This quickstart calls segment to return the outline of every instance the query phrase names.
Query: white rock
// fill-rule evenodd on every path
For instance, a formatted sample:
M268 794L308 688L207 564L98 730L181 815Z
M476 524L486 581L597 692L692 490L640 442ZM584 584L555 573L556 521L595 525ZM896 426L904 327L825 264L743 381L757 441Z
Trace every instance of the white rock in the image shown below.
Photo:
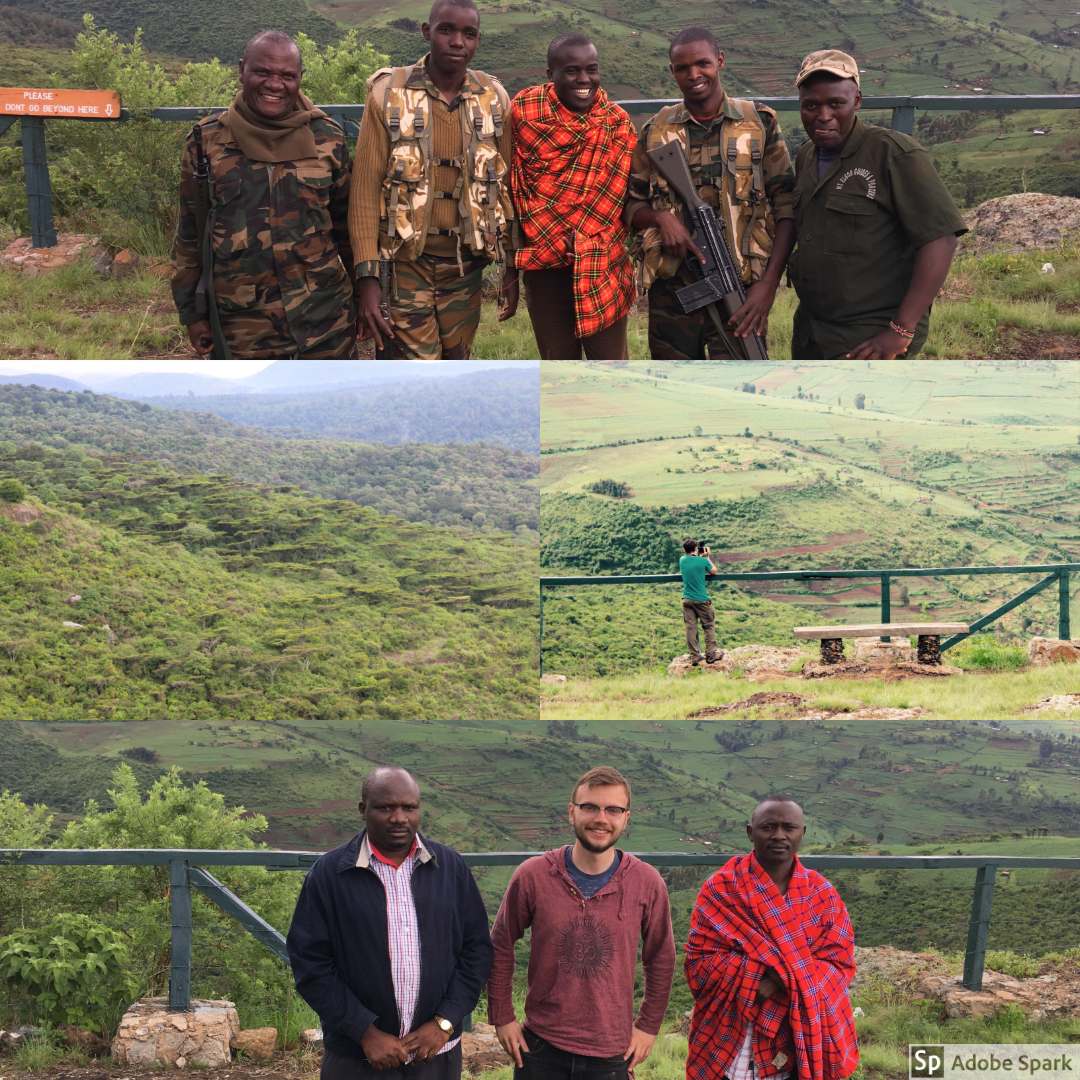
M83 624L79 624L75 622L71 621L65 621L61 624L65 627L70 628L84 628Z
M1041 273L1046 274L1052 274L1056 273L1055 267L1052 263L1048 262L1042 265L1041 269Z
M167 997L141 999L130 1006L121 1021L111 1047L114 1061L119 1065L161 1066L172 1065L181 1068L192 1066L211 1067L230 1064L231 1059L231 1040L241 1032L235 1004L227 1001L192 1000L189 1009L184 1013L169 1012Z

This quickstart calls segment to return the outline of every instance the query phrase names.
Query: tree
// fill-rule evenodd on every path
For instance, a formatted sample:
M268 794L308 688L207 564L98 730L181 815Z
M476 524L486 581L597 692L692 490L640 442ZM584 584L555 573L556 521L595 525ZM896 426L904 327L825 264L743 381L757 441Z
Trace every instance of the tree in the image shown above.
M881 843L884 841L885 837L883 832L879 832L877 835L876 840L877 843Z
M936 52L932 57L930 62L932 67L936 69L939 64L939 56Z
M865 407L865 402L866 398L864 393L859 393L855 395L855 408L862 411Z
M702 429L700 425L696 425L692 428L694 437L701 437L702 433Z
M0 500L10 503L22 503L26 496L26 491L24 485L17 479L10 478L0 481Z
M1044 739L1040 744L1039 752L1040 754L1040 758L1045 760L1051 757L1054 751L1053 741L1049 739Z

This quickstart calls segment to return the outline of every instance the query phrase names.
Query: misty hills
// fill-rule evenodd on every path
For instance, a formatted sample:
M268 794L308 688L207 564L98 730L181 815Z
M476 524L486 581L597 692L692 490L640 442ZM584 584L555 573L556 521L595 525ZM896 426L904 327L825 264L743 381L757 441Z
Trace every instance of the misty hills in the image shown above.
M484 441L533 454L539 453L539 377L537 368L484 371L450 378L348 388L311 393L271 393L145 398L148 403L168 408L212 413L228 420L287 438L315 438L397 444L412 442L436 443Z

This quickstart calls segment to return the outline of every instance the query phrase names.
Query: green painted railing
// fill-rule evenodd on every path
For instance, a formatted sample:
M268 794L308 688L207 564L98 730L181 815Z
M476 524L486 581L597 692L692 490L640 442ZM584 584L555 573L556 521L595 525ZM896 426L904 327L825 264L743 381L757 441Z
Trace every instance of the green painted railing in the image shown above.
M1047 576L997 608L971 622L969 634L954 635L941 643L942 652L994 622L998 618L1054 584L1058 585L1058 637L1067 640L1071 637L1070 612L1070 572L1080 570L1080 562L1013 566L981 566L926 568L897 568L877 570L813 570L728 573L719 570L706 579L707 584L723 582L755 582L789 580L799 582L839 579L879 578L881 623L891 622L891 584L899 578L1043 573ZM540 633L541 667L543 660L543 604L545 588L578 585L660 584L682 583L680 574L646 574L640 575L542 576L540 580Z
M198 890L288 965L285 937L205 870L207 866L263 866L272 871L307 870L321 857L321 852L256 850L252 851L173 849L0 849L0 874L5 865L34 866L85 866L90 865L169 866L170 876L171 940L169 1008L187 1010L191 993L192 915L191 888ZM1080 858L977 855L916 856L802 855L803 864L820 871L897 869L918 870L975 869L976 873L965 955L963 986L971 990L981 990L997 868L1012 868L1080 870ZM741 853L635 852L636 857L656 867L719 867ZM466 863L473 867L516 866L540 852L463 853Z
M867 96L862 99L863 110L892 110L892 128L907 134L913 134L916 111L1006 111L1080 108L1080 95L986 95L918 96ZM0 116L0 136L20 118L24 164L24 176L30 216L32 242L35 247L48 247L56 244L45 142L45 119L41 117ZM115 123L143 118L181 122L193 121L212 113L223 111L223 107L174 107L140 110L123 107L117 117L110 119L71 117L50 118L92 123ZM355 123L363 117L364 104L334 104L317 106L336 119L350 134L355 135ZM650 113L682 99L627 99L616 102L633 114ZM779 111L798 111L798 97L767 97L754 99Z

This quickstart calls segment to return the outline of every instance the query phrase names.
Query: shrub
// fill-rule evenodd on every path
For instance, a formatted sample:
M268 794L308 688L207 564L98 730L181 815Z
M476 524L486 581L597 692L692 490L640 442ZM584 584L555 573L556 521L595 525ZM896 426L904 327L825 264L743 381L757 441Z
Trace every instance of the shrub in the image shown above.
M582 488L589 492L609 496L615 498L628 498L632 493L631 488L624 482L608 479L604 479L586 485Z
M81 914L61 912L54 915L47 925L18 931L0 938L0 979L12 994L31 999L55 1023L74 1024L98 1031L112 1025L116 1011L124 1008L137 991L137 981L130 972L128 951L122 933Z
M10 478L0 481L0 500L10 503L20 503L26 498L26 491L24 485L17 479Z
M1023 647L1006 645L987 634L980 634L960 644L951 655L958 667L971 670L1005 671L1017 669L1026 665L1027 661L1026 651Z

